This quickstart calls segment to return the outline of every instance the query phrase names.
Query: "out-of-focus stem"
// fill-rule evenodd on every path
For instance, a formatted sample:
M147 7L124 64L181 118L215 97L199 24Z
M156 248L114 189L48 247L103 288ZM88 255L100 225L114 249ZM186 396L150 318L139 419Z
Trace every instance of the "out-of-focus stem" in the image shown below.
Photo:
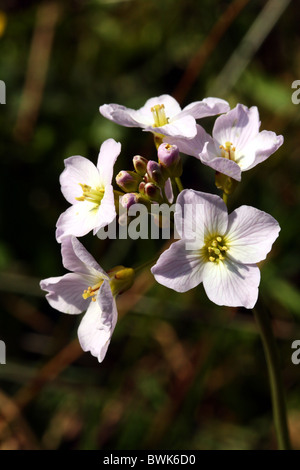
M260 309L253 309L255 319L259 327L267 364L271 393L273 412L274 423L278 441L278 448L281 450L287 450L291 449L287 420L285 399L280 369L277 347L273 333L270 318L267 312Z

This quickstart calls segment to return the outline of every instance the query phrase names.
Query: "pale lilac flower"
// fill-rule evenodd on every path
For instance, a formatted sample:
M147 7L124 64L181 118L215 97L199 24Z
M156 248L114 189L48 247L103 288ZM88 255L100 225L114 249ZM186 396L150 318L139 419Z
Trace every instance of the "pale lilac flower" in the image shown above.
M57 310L64 313L77 314L87 310L80 324L78 331L78 336L81 347L85 351L89 351L94 356L98 358L99 362L103 361L113 333L117 320L117 310L115 298L112 292L110 284L110 278L83 246L75 237L63 237L61 249L64 267L72 272L60 277L52 277L41 281L40 285L43 290L48 291L46 297L50 305Z
M176 229L181 238L162 254L155 266L151 270L158 283L180 292L185 292L193 288L202 282L208 298L218 305L235 306L243 306L247 308L253 308L258 298L258 288L260 281L260 271L256 263L265 259L278 235L280 228L276 220L268 214L250 206L241 206L228 215L227 208L222 199L218 196L190 190L183 190L178 197L175 218ZM189 243L193 239L192 249Z
M116 216L112 180L114 164L121 150L121 144L112 139L108 139L102 144L98 158L97 167L89 160L81 156L74 156L65 160L65 169L60 177L61 189L64 196L72 205L59 217L57 224L56 237L58 242L61 242L64 236L73 235L79 237L84 235L93 230L94 235L101 228L112 222Z
M197 125L197 134L193 139L176 141L180 151L200 159L205 165L209 166L218 172L222 173L238 181L241 181L241 172L248 170L267 159L272 154L283 144L283 136L277 136L274 132L266 130L259 132L260 124L258 110L255 106L249 108L239 103L234 109L216 119L211 137L201 126ZM173 143L171 139L169 143Z
M100 113L108 119L121 125L128 127L140 127L155 134L167 136L191 138L196 135L196 119L214 115L226 112L230 109L228 103L222 99L214 98L208 98L190 104L182 110L177 101L169 95L163 95L149 99L142 108L135 110L116 104L105 104L100 107Z

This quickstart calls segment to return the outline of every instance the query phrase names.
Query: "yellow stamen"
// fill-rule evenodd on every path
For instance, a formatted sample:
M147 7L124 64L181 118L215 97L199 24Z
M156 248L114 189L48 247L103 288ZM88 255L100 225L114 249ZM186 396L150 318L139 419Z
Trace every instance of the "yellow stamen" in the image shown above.
M103 282L103 280L100 280L98 283L91 287L90 285L83 293L82 296L85 299L89 299L87 298L92 297L92 301L96 301L96 294L101 286Z
M78 197L76 197L76 200L81 201L87 201L95 204L99 206L103 198L104 194L104 188L98 187L95 189L88 185L79 183L82 189L82 196Z
M218 263L220 261L224 261L226 258L226 253L228 250L228 248L225 241L223 237L218 235L218 236L211 238L207 240L203 249L203 254L207 261L214 262Z
M160 127L165 125L168 124L169 119L167 117L165 113L165 109L164 104L157 104L151 108L151 111L153 115L154 120L154 124L153 127Z
M236 149L231 142L227 142L226 141L225 146L221 145L219 147L221 150L221 155L222 157L230 160L235 161L235 151Z

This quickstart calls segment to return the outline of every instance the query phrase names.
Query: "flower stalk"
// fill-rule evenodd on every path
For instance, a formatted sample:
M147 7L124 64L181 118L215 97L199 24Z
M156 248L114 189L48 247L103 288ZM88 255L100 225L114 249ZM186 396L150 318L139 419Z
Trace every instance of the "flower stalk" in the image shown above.
M279 450L291 450L287 420L285 399L279 363L279 357L277 347L273 333L270 318L267 312L257 309L253 309L254 316L259 328L265 354L267 365L270 385L274 422L278 443Z

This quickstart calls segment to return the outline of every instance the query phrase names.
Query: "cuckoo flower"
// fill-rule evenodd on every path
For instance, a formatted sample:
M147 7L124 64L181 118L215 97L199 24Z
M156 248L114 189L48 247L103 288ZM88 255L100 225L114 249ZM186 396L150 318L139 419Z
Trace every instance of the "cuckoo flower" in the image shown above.
M279 233L280 228L276 220L268 214L250 206L241 206L228 215L227 208L222 199L218 196L190 190L184 190L179 194L175 216L175 222L177 231L181 238L162 254L155 266L151 270L156 280L160 283L179 292L186 292L202 282L207 295L217 305L253 307L257 301L260 278L260 271L256 263L265 259Z
M101 228L107 225L114 220L116 214L113 188L111 183L113 174L113 166L121 150L121 144L112 139L108 139L102 144L98 158L97 168L92 162L85 158L80 156L74 156L65 160L65 169L60 177L61 189L64 196L72 205L59 217L57 223L56 237L58 242L61 242L63 237L69 235L73 235L79 237L84 235L93 230L94 234Z
M194 102L182 109L174 98L169 95L163 95L149 99L142 108L135 110L116 104L105 104L100 107L100 113L105 117L114 122L127 127L140 127L155 134L166 136L193 138L196 134L196 119L214 115L226 112L230 109L228 103L222 99L214 98L207 98L201 101Z
M282 145L283 141L283 136L277 136L274 132L266 130L259 132L260 124L258 110L255 106L249 108L239 103L234 109L216 119L211 137L201 126L197 125L197 134L192 140L186 141L177 141L176 143L181 151L200 159L204 164L209 166L218 172L226 175L238 181L241 181L241 172L251 169L259 163L264 161Z
M83 350L88 351L101 362L104 358L112 336L117 320L117 310L115 298L119 291L129 287L128 276L132 278L132 270L126 270L127 280L119 282L115 277L122 271L121 267L111 273L106 273L76 238L67 236L63 238L61 248L64 267L72 272L59 277L52 277L41 281L40 285L42 289L48 292L46 298L51 306L63 313L78 314L86 310L78 330L78 338Z

